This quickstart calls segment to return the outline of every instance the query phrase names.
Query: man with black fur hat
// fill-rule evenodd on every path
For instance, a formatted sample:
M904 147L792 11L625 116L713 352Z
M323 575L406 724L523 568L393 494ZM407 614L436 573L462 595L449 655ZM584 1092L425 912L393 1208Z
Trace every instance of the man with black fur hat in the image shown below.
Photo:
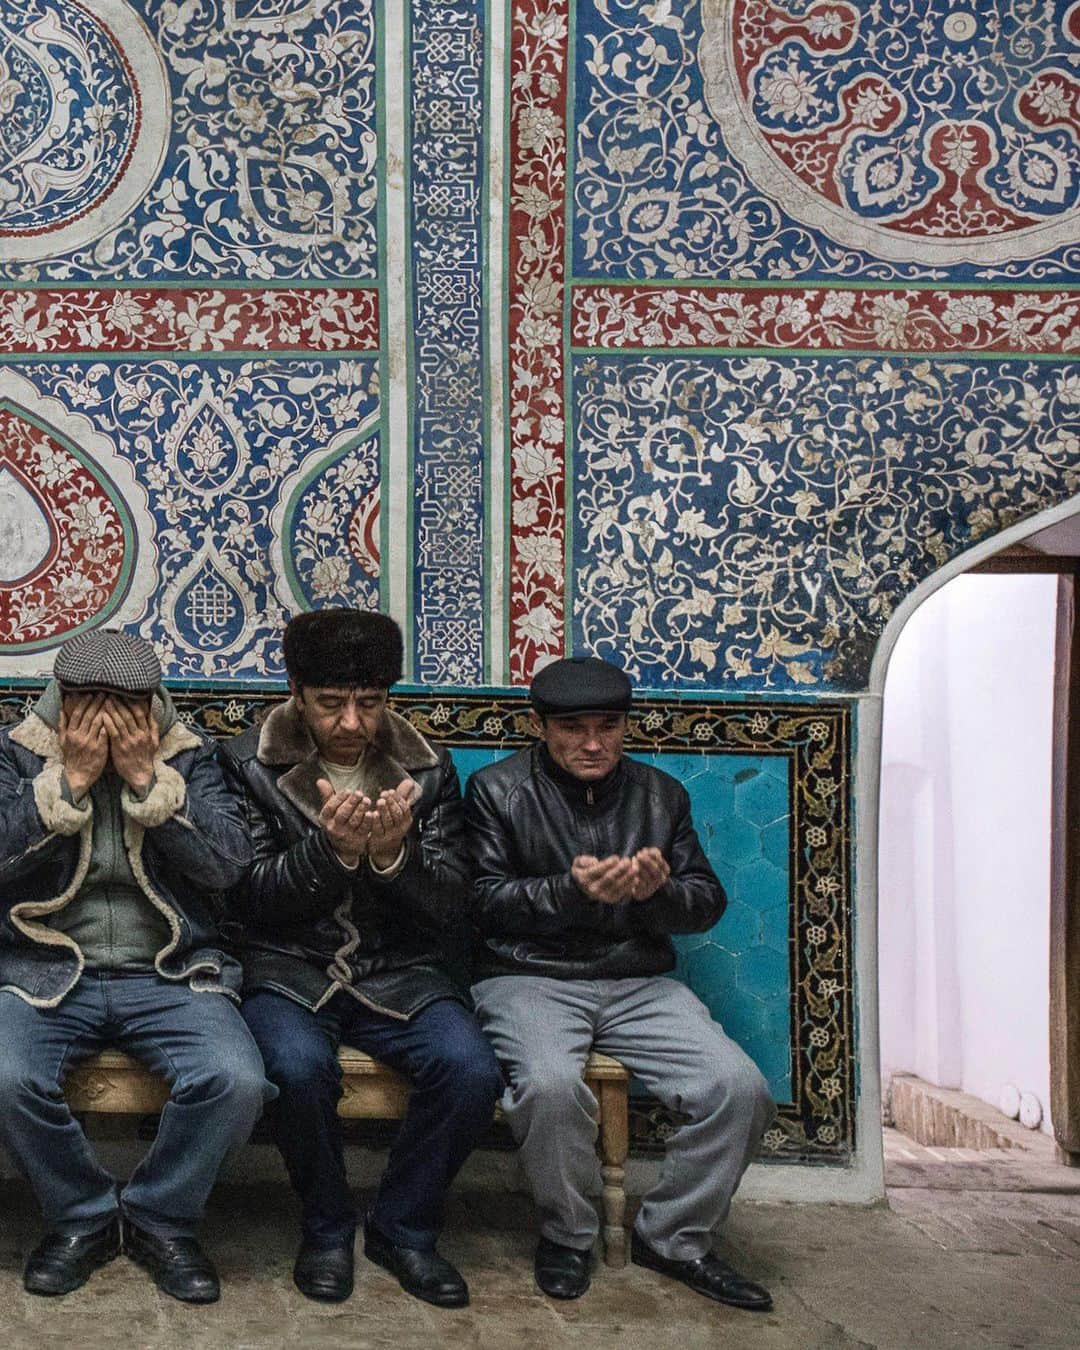
M461 926L468 903L460 789L452 760L387 707L388 689L401 677L402 641L398 624L383 614L337 609L300 614L284 630L284 654L291 695L227 751L246 800L256 859L234 895L244 919L245 1016L263 1052L268 1074L281 1093L268 1118L303 1206L302 1239L294 1269L295 1283L308 1297L339 1302L352 1293L356 1214L349 1195L337 1109L341 1091L337 1049L344 1041L402 1072L413 1085L409 1106L365 1227L365 1255L394 1273L406 1291L438 1306L464 1306L469 1297L461 1275L435 1251L446 1189L490 1122L502 1081L498 1065L444 962L450 931Z
M259 1053L238 1011L240 967L222 952L211 895L236 882L251 857L243 819L222 778L213 741L180 722L161 680L158 658L147 641L126 632L97 629L69 639L56 654L53 679L27 717L0 737L0 1141L32 1187L51 1229L28 1258L23 1281L29 1293L58 1296L77 1288L121 1250L149 1268L160 1288L184 1302L206 1303L219 1297L218 1276L195 1236L198 1221L228 1147L247 1138L271 1089ZM107 1044L129 1052L167 1080L171 1094L150 1151L123 1188L102 1168L60 1092L65 1070Z
M555 661L537 673L530 689L537 745L472 774L466 797L466 827L475 869L475 917L482 939L474 995L478 1015L508 1076L503 1105L541 1216L534 1272L541 1290L556 1298L576 1298L587 1290L598 1220L589 1195L598 1189L595 1102L581 1075L591 1048L618 1058L664 1103L687 1118L670 1140L658 1182L644 1197L632 1235L632 1261L671 1276L709 1298L746 1309L768 1310L771 1296L712 1253L712 1237L775 1109L763 1075L685 985L665 977L676 962L670 934L706 931L726 906L724 890L699 846L686 789L668 774L623 756L632 689L627 675L609 662L586 657Z

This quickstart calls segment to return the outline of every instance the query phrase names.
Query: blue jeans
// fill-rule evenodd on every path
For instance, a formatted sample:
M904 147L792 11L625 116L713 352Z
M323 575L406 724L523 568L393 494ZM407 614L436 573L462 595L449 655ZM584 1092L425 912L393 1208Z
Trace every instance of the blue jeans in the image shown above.
M406 1075L414 1090L367 1221L395 1245L431 1250L442 1227L445 1191L491 1121L495 1103L504 1088L501 1071L473 1016L453 999L438 1000L406 1022L374 1012L346 993L337 994L316 1013L281 995L263 990L244 1000L243 1014L264 1056L268 1076L281 1094L266 1115L303 1208L302 1227L305 1240L322 1248L352 1243L358 1217L349 1195L337 1107L342 1092L337 1050L342 1042L363 1051Z
M264 1105L275 1093L265 1076L258 1049L233 1003L217 992L194 993L186 984L167 981L153 973L85 973L58 1007L35 1008L10 991L0 991L0 1142L32 1189L50 1228L68 1234L90 1233L106 1225L119 1211L161 1238L193 1235L228 1148L247 1139ZM71 1067L108 1045L127 1052L168 1081L170 1093L154 1143L120 1193L115 1179L101 1166L62 1095L61 1083Z

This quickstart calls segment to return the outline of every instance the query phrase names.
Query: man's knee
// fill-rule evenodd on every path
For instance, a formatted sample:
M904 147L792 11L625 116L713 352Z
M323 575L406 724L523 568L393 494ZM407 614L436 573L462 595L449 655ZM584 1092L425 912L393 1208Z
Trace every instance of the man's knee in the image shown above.
M454 1058L454 1079L459 1085L459 1091L465 1095L488 1102L492 1110L504 1088L503 1074L489 1044L478 1034L476 1041L465 1047Z
M459 1028L456 1033L437 1043L428 1067L428 1075L456 1099L483 1102L486 1110L491 1110L503 1090L504 1084L501 1070L490 1046L478 1027L470 1024L466 1027Z
M751 1060L739 1072L736 1089L742 1110L753 1119L755 1130L760 1134L775 1118L777 1107L768 1083L761 1071Z
M312 1025L265 1026L252 1018L248 1023L265 1066L265 1075L279 1090L282 1097L302 1097L306 1094L338 1093L340 1087L341 1072L335 1050L329 1038L321 1032L312 1019Z
M695 1120L718 1114L750 1122L754 1128L764 1129L775 1115L776 1106L767 1081L755 1063L742 1053L737 1058L703 1074L684 1095L682 1106Z
M0 1121L5 1120L20 1110L25 1102L40 1095L40 1083L38 1079L23 1062L0 1055Z
M329 1094L336 1099L341 1087L341 1070L336 1054L327 1040L313 1038L293 1042L263 1052L267 1077L279 1091L281 1099L302 1100L311 1096L321 1097Z
M596 1109L595 1099L583 1079L580 1065L569 1056L543 1056L520 1062L512 1067L511 1074L515 1104L529 1107L534 1111L572 1113L575 1108L594 1116Z
M37 1062L28 1046L7 1042L0 1038L0 1116L5 1116L30 1099L57 1095L59 1091L55 1076L46 1071L41 1063Z
M240 1118L256 1118L266 1102L276 1094L267 1079L262 1059L255 1042L245 1032L226 1043L217 1043L179 1075L173 1086L173 1100L213 1102L223 1110Z

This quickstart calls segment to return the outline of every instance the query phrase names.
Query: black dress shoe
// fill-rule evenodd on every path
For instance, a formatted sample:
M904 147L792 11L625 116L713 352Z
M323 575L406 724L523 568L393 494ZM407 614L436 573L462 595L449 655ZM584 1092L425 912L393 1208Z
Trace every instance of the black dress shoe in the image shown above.
M96 1269L114 1259L121 1250L119 1219L113 1219L104 1227L87 1235L65 1235L55 1232L48 1233L31 1252L24 1270L24 1288L31 1293L44 1296L54 1296L66 1294L82 1286Z
M125 1224L124 1248L127 1255L150 1271L156 1284L162 1291L183 1302L198 1304L213 1303L221 1296L217 1271L195 1237L157 1237L128 1220Z
M452 1265L433 1250L421 1250L393 1244L369 1224L365 1228L365 1256L397 1277L402 1289L414 1296L438 1307L462 1307L469 1303L468 1287L460 1274Z
M591 1250L581 1250L560 1244L541 1236L536 1249L534 1261L534 1271L536 1282L542 1291L552 1297L560 1299L574 1299L584 1295L590 1284Z
M312 1246L305 1238L300 1247L294 1265L293 1276L296 1286L307 1297L318 1301L340 1302L350 1298L354 1288L354 1254L353 1241L328 1248Z
M695 1260L683 1261L667 1259L658 1254L641 1240L635 1230L631 1233L631 1262L670 1276L685 1284L694 1291L714 1300L741 1309L753 1311L770 1311L773 1305L771 1296L767 1290L739 1274L730 1264L711 1253Z

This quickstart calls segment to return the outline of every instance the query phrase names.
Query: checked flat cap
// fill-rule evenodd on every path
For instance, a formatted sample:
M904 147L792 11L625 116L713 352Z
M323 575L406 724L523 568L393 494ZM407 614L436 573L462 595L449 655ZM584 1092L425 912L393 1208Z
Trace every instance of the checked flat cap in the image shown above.
M537 673L530 686L530 698L535 711L542 716L564 716L587 712L627 712L632 704L632 682L622 670L610 663L592 656L576 656L551 662Z
M130 697L151 695L160 685L162 673L160 663L152 646L145 640L133 634L113 629L96 629L69 639L57 652L53 674L65 692L108 692Z

